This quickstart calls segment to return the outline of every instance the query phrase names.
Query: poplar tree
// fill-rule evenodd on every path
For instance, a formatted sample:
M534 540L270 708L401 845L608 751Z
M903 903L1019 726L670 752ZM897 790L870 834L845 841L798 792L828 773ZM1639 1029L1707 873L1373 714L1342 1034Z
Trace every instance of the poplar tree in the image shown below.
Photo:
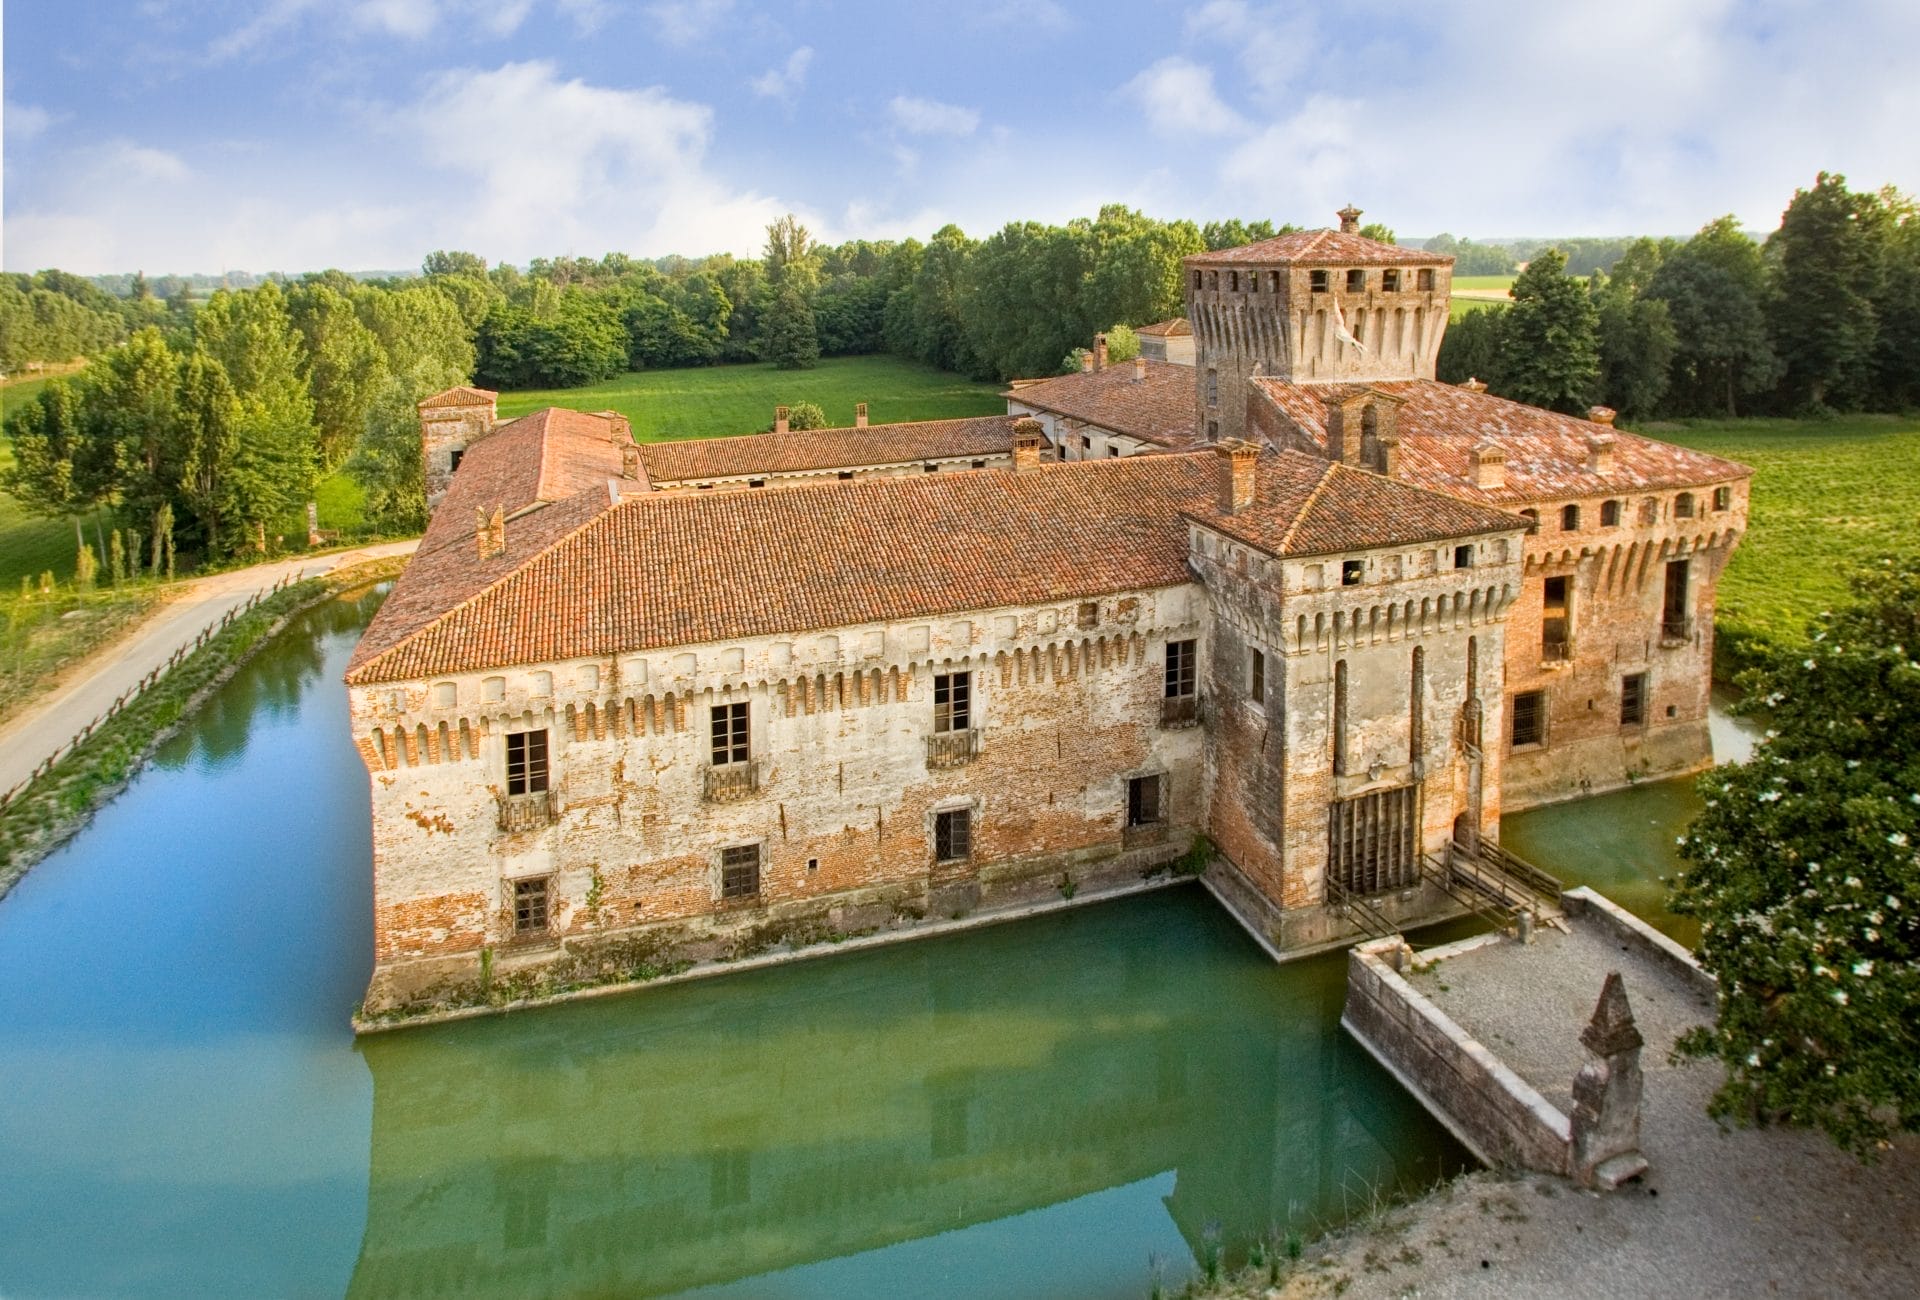
M1501 325L1500 394L1514 400L1571 414L1583 413L1591 402L1599 377L1598 319L1584 284L1565 274L1566 256L1554 248L1534 256L1511 290L1514 301Z
M1790 406L1852 408L1863 402L1872 381L1877 326L1872 301L1879 289L1880 266L1874 228L1882 214L1874 196L1848 192L1844 176L1822 172L1811 189L1797 191L1765 249L1776 268L1771 318L1775 347L1784 366L1783 391Z

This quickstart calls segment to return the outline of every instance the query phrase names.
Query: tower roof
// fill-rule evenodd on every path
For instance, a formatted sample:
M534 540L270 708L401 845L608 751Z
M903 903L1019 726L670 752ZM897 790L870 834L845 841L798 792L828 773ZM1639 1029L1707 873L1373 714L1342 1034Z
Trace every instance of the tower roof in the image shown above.
M1316 265L1339 266L1396 265L1440 266L1453 263L1454 257L1386 244L1360 235L1328 229L1293 232L1246 245L1185 257L1182 264L1191 267L1242 265L1251 263L1266 265Z
M466 386L458 386L427 397L416 405L419 409L460 408L474 406L492 406L499 396L495 391Z

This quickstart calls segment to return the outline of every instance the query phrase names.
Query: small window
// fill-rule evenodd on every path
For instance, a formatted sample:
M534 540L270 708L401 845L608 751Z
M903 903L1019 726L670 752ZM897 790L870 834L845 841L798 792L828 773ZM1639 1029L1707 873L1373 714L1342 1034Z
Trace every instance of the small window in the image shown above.
M549 927L552 876L543 876L537 878L516 880L512 883L514 934L522 936L548 933Z
M1310 293L1326 293L1329 289L1329 272L1325 270L1311 270L1309 274Z
M839 481L852 481L855 477L853 471L839 471L836 476Z
M971 811L963 808L936 813L934 832L936 861L944 862L964 861L971 856Z
M1398 292L1401 286L1399 270L1388 269L1382 272L1382 291L1390 293Z
M723 848L721 856L721 896L723 900L756 898L760 891L761 863L761 849L757 843Z
M749 488L758 489L766 487L766 480L762 479L751 479L748 484Z
M1108 450L1108 458L1116 458L1120 457L1121 453L1118 447L1109 445Z
M1196 270L1193 274L1193 288L1197 291L1203 287L1202 282L1202 272Z
M1218 375L1217 370L1209 368L1206 375L1206 381L1207 404L1211 406L1218 405Z
M1127 794L1126 825L1130 827L1158 825L1162 820L1161 794L1162 776L1152 775L1127 779Z
M971 725L970 672L959 672L948 674L937 674L934 678L934 728L937 733L967 731Z
M1196 641L1190 639L1168 642L1166 649L1164 692L1166 698L1189 698L1195 695L1196 681Z
M1602 503L1600 520L1602 527L1607 528L1617 527L1621 523L1622 503L1617 500L1609 500Z
M1622 726L1640 725L1645 722L1647 675L1643 673L1627 674L1622 678L1620 708L1620 722Z
M1364 577L1365 565L1363 560L1352 559L1342 561L1341 572L1341 582L1343 586L1352 586L1361 584Z
M1471 568L1473 564L1473 548L1470 544L1456 546L1453 551L1453 564L1456 569Z
M923 471L930 474L938 472L939 468L937 464L929 463L923 464Z
M1716 512L1724 512L1730 508L1730 487L1722 486L1714 489L1712 499L1712 509Z
M1434 270L1429 269L1420 269L1417 273L1417 287L1419 291L1430 292L1434 290L1436 283Z
M1674 502L1674 518L1693 518L1695 502L1692 494L1684 492L1677 495Z
M1235 292L1239 290L1239 277L1237 271L1229 271L1229 290Z
M1219 426L1217 420L1207 420L1207 436L1209 441L1218 441L1219 433Z
M507 795L514 796L543 792L549 788L548 735L547 729L510 733L506 738L506 773Z
M1580 507L1576 504L1568 504L1563 507L1561 513L1561 531L1566 532L1578 532L1580 527Z
M745 701L714 706L711 710L712 740L712 763L715 767L747 762L750 756L749 735L749 706Z
M1096 600L1079 603L1077 610L1077 626L1082 629L1090 629L1098 626L1099 620L1099 604Z
M970 468L974 470L981 470L987 468L987 462L984 460L975 460L970 463Z
M457 471L464 457L464 448L453 448L449 454L449 472Z
M1538 691L1516 693L1512 698L1510 733L1511 745L1515 748L1544 744L1546 717L1545 693Z
M1346 291L1350 293L1364 293L1366 289L1366 272L1362 269L1351 269L1346 272Z
M1260 649L1251 649L1250 655L1249 696L1254 703L1263 705L1265 693L1265 655Z

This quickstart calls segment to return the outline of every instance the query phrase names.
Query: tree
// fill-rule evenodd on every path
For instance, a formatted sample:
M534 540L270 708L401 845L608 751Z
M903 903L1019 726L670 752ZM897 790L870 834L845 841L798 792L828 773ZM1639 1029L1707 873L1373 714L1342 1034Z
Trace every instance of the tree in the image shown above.
M1740 230L1732 215L1711 222L1684 244L1668 252L1648 278L1645 296L1666 301L1676 338L1668 405L1681 413L1696 414L1722 411L1730 417L1737 414L1739 399L1770 388L1779 367L1768 339L1764 312L1765 274L1758 246Z
M378 339L361 321L350 299L324 284L297 287L288 294L289 314L303 342L303 369L313 403L320 468L329 472L343 461L363 431L372 401L386 377L386 359Z
M1397 243L1394 231L1382 223L1374 222L1362 225L1357 233L1362 237L1386 244L1392 245Z
M1775 348L1783 365L1782 385L1788 402L1793 406L1851 408L1860 405L1871 385L1877 326L1870 302L1879 289L1880 262L1869 231L1877 214L1875 196L1850 193L1842 176L1821 172L1812 190L1797 190L1778 231L1767 240L1766 252L1777 268L1769 316Z
M1875 407L1900 411L1920 404L1920 212L1910 198L1890 188L1882 192L1881 200L1890 220L1882 244L1883 268L1873 306L1878 326L1875 360Z
M97 482L102 497L115 496L124 513L145 522L162 503L175 501L178 494L178 450L175 440L179 359L156 328L139 330L124 346L112 350L89 369L85 401L87 435L104 470Z
M797 285L789 282L780 289L766 315L763 327L763 354L780 369L806 369L818 365L820 350L814 314Z
M1436 378L1445 383L1458 384L1476 378L1494 389L1502 389L1499 381L1503 351L1503 328L1509 309L1491 305L1466 312L1458 321L1450 324L1443 336L1436 364Z
M820 406L811 402L799 402L789 405L789 422L788 426L791 431L808 431L824 429L829 427L827 416Z
M1568 413L1584 413L1600 376L1596 312L1583 284L1564 273L1565 257L1556 250L1548 250L1535 257L1513 285L1513 300L1501 328L1498 388L1502 395L1526 403Z
M436 250L425 257L422 263L422 274L430 278L441 276L464 276L485 280L488 273L488 265L485 259L474 253L463 251Z
M231 457L219 463L220 485L215 516L228 532L210 531L210 543L236 550L248 540L233 529L250 530L256 543L270 522L294 515L311 494L319 463L313 403L302 368L303 350L279 287L270 281L249 293L217 292L195 320L196 349L223 370L234 399L234 446ZM211 418L205 406L193 418L204 421ZM200 379L198 392L207 392L207 381Z
M768 282L776 294L790 284L805 300L817 290L819 281L819 261L812 235L791 212L766 227L767 241L764 258Z
M1188 221L1158 222L1121 205L1103 206L1092 228L1086 277L1079 304L1079 321L1149 324L1180 315L1184 309L1182 258L1207 251L1200 230Z
M209 548L234 547L242 540L237 530L239 497L231 480L241 447L241 403L223 367L204 350L197 349L182 363L178 390L176 440L181 452L179 487Z
M393 374L411 374L423 363L458 373L464 383L475 371L475 337L454 299L433 282L392 291L369 287L358 290L353 301L363 323L373 332L385 357L387 371Z
M1588 289L1595 306L1600 373L1595 396L1602 403L1634 418L1654 413L1666 391L1677 340L1666 302L1638 296L1631 276L1611 277L1595 272Z
M1689 867L1676 885L1673 906L1702 921L1700 960L1719 980L1717 1021L1682 1038L1683 1053L1720 1059L1728 1076L1711 1101L1712 1114L1741 1121L1816 1125L1846 1149L1865 1155L1894 1132L1920 1129L1920 879L1920 666L1920 557L1908 554L1855 577L1852 602L1817 620L1810 645L1775 655L1741 677L1749 710L1766 712L1771 727L1750 763L1718 767L1699 782L1706 804L1680 843Z
M59 378L49 381L35 398L18 408L7 421L7 433L12 446L13 462L0 476L0 487L32 513L58 518L83 511L98 503L105 492L97 450L85 434L79 389L74 383Z

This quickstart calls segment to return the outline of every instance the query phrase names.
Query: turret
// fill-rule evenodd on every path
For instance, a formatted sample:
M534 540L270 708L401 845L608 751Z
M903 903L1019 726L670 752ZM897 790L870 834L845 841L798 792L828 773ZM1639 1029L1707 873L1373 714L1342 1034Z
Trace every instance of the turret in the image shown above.
M423 477L429 505L435 504L445 492L467 447L492 431L497 419L497 392L469 387L456 387L426 398L417 407L421 424Z
M1342 228L1291 233L1249 245L1184 258L1187 312L1194 338L1199 422L1210 438L1246 437L1247 382L1256 375L1294 382L1367 382L1434 377L1438 348L1447 323L1453 258L1378 242L1358 234L1360 210L1350 207L1339 213Z

